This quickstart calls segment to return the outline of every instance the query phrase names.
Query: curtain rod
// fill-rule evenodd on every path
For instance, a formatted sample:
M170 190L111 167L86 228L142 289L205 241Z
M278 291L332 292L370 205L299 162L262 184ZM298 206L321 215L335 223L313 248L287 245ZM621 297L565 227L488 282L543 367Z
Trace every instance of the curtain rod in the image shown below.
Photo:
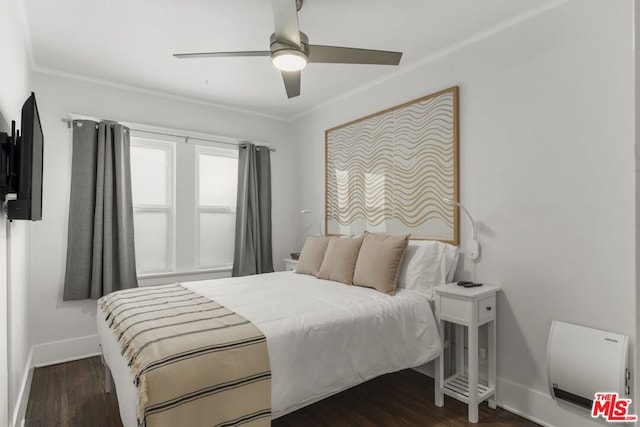
M158 135L167 136L185 139L185 143L191 140L216 143L219 144L230 145L238 147L243 147L245 143L251 142L250 141L236 142L229 142L221 141L217 140L194 137L187 135L169 133L147 130L142 129L128 128L132 131L148 133ZM82 120L80 119L73 119L66 117L62 117L61 121L68 124L69 128L75 120ZM271 152L276 152L276 148L268 147Z

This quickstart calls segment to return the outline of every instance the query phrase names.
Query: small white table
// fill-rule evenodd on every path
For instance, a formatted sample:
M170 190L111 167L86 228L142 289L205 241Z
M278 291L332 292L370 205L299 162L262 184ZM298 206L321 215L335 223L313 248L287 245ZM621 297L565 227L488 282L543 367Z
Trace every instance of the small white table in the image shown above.
M469 422L478 423L478 403L488 399L489 408L495 409L496 375L496 293L501 289L495 286L485 285L479 287L465 288L452 283L439 286L435 288L435 296L436 317L439 321L442 348L444 349L444 326L446 321L455 324L455 372L449 378L444 378L444 369L443 352L436 361L435 384L435 404L439 407L444 406L444 393L468 404L468 416ZM488 323L487 355L488 361L487 384L480 384L478 377L479 354L478 337L478 330L480 326ZM464 356L464 327L468 328L468 375L465 375Z
M289 258L285 258L287 259L284 259L285 265L285 271L295 271L298 263L298 260L294 260Z

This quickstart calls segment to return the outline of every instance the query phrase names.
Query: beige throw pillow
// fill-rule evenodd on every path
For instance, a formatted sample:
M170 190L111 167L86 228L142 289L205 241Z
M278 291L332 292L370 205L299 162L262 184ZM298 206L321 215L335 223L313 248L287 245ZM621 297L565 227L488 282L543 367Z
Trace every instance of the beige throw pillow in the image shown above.
M308 236L301 251L298 263L296 267L296 273L307 274L316 276L322 264L329 241L334 239L330 237Z
M383 235L365 232L364 239L357 260L353 280L353 284L355 285L373 288L381 292L391 295L395 294L401 265L408 243L410 235L400 236Z
M336 281L351 285L353 282L353 276L359 251L363 241L362 237L358 238L342 238L332 239L328 244L322 265L317 275L318 278Z

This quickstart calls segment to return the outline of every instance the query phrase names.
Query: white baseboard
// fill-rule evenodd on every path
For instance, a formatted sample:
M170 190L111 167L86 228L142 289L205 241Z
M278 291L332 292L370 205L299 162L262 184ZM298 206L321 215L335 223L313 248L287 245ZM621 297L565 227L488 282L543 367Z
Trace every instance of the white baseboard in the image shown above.
M568 403L558 401L552 398L548 394L527 388L504 378L497 377L497 405L508 411L546 427L603 427L603 422L591 418L589 411ZM432 378L434 377L434 366L431 362L412 369Z
M13 411L10 425L14 427L24 427L26 412L34 371L34 367L39 367L76 360L100 354L101 352L97 335L83 337L53 342L37 345L31 348L27 359L26 368Z
M33 377L33 358L34 352L32 347L27 358L26 369L24 373L19 392L16 401L15 406L13 409L11 425L15 427L24 427L25 422L26 410Z
M34 366L38 367L67 362L101 354L98 337L97 334L88 336L58 341L37 345L33 347L34 359Z
M589 411L569 403L559 401L552 398L548 394L522 386L504 378L497 377L497 404L504 409L546 427L602 427L603 423L591 418Z

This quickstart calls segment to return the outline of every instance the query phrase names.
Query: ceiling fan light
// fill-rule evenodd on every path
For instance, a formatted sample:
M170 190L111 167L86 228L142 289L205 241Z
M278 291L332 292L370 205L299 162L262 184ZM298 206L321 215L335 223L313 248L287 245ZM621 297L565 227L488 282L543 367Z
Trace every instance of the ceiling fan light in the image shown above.
M274 66L278 69L282 71L297 71L301 70L306 66L308 59L306 55L303 52L295 50L287 50L280 50L273 53L271 57Z

